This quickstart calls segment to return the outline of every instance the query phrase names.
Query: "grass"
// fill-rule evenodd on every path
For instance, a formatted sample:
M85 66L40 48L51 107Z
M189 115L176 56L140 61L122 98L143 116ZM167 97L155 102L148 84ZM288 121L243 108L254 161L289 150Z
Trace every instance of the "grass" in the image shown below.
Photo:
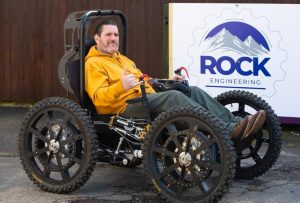
M0 101L0 107L20 107L29 108L33 105L32 103L28 103L12 102L6 102Z

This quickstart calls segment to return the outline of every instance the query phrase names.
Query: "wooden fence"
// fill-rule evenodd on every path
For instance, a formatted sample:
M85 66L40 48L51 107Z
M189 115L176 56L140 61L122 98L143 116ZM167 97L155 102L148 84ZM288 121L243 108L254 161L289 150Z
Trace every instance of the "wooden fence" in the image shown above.
M167 41L164 37L163 31L165 22L164 9L164 5L170 2L194 2L211 3L215 2L222 3L229 3L233 1L200 1L142 0L0 0L0 42L1 46L0 57L0 101L34 102L46 97L53 96L60 96L69 97L68 93L64 90L58 80L57 71L57 67L60 59L63 54L63 26L64 20L69 13L80 10L99 9L115 9L122 10L127 17L129 29L128 30L128 56L135 61L138 67L144 72L154 77L166 77L166 58L167 50L163 43ZM258 1L240 1L240 3L297 3L297 1Z

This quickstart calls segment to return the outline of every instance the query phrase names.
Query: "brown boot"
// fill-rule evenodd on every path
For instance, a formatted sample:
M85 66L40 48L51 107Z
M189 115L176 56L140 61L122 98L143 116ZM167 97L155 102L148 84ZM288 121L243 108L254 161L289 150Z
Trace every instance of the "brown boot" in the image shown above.
M253 120L254 121L250 121L253 123L251 127L248 129L246 128L241 138L241 139L245 139L245 138L249 137L250 134L254 134L260 130L258 129L261 129L266 119L266 112L264 110L260 110L258 111L252 116L251 120Z
M242 137L242 135L243 135L245 131L249 131L253 125L254 119L253 121L253 116L249 115L248 115L243 119L235 126L231 136L234 140L235 139Z
M236 139L240 138L241 140L246 138L249 137L250 134L255 134L263 125L265 121L266 117L266 112L263 110L259 110L252 116L253 115L248 115L235 126L231 136L233 138L231 139Z

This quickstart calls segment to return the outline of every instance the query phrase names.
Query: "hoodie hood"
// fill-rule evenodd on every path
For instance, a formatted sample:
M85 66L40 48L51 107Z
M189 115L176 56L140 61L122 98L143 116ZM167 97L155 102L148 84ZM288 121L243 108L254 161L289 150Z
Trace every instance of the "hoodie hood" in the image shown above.
M119 52L115 52L117 53L113 56L112 56L108 54L102 53L104 52L99 51L96 49L96 45L95 45L91 47L89 51L87 57L86 55L85 60L89 59L91 57L100 56L105 57L116 58L120 56L120 53Z

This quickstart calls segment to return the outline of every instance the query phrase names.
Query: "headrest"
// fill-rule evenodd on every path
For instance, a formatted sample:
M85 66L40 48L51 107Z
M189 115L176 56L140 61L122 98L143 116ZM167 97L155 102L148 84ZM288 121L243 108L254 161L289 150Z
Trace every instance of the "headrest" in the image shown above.
M96 45L96 43L94 39L92 38L86 38L85 41L85 57L87 55L90 49L93 45Z

